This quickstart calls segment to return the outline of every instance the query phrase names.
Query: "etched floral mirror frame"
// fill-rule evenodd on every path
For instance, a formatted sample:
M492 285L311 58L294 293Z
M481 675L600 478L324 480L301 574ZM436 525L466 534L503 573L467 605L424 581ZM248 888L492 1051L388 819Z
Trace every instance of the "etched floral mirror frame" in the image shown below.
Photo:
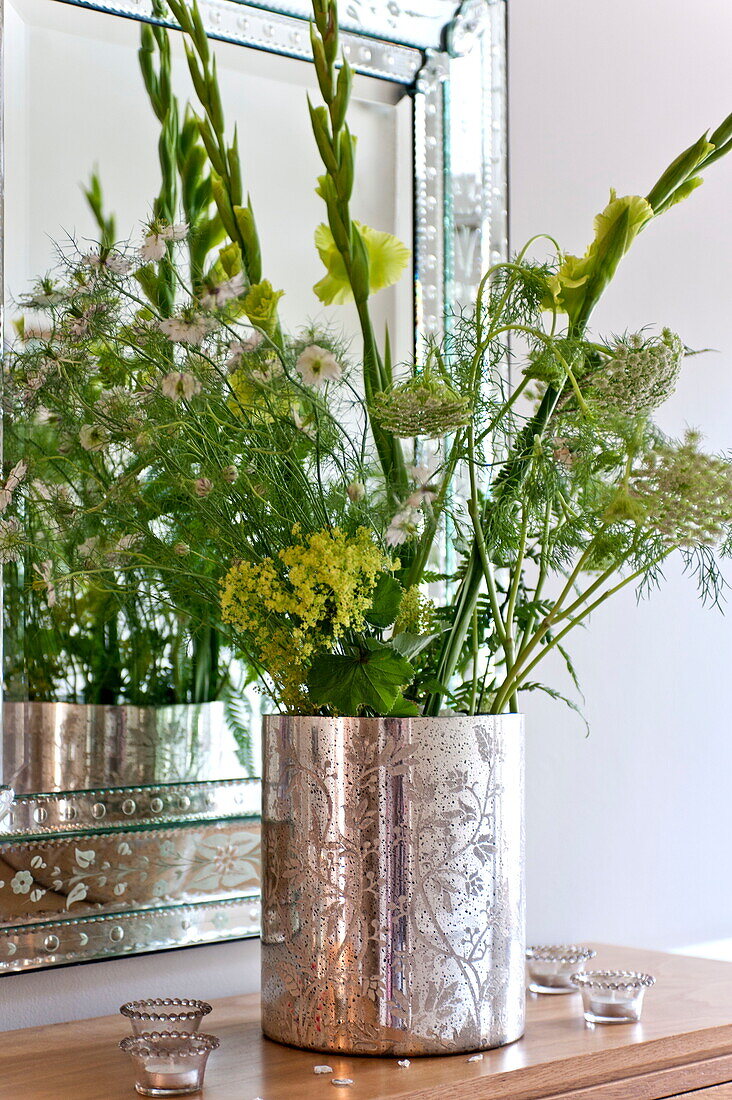
M162 717L174 739L163 766L158 743L155 782L146 781L144 767L136 782L119 762L127 747L119 739L135 737L137 748L150 742L150 729L119 730L107 714L97 717L105 724L106 784L94 785L89 768L80 768L77 788L56 789L43 760L7 722L1 742L0 795L0 974L253 936L259 934L259 779L229 779L225 762L212 758L204 775L188 771L178 758L205 744L206 728L180 730L170 715ZM440 332L453 305L471 301L483 270L507 254L506 0L341 0L342 47L357 72L396 84L412 100L414 225L414 330L416 342ZM307 61L311 58L307 25L309 0L262 4L222 0L198 0L211 38ZM48 0L142 21L151 21L152 0ZM48 753L70 755L71 743L83 745L88 732L59 710L48 730Z

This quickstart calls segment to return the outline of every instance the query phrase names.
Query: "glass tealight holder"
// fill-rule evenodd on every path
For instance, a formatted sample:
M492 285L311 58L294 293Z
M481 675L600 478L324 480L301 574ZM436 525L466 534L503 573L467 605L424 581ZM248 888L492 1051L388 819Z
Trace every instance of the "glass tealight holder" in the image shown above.
M198 1033L203 1017L212 1011L211 1005L201 1000L180 998L156 998L129 1002L120 1007L120 1013L129 1020L135 1035L152 1032L174 1031L180 1033Z
M195 1094L202 1089L206 1065L210 1053L220 1046L218 1038L205 1034L195 1034L168 1031L145 1033L127 1037L120 1042L120 1048L131 1057L135 1066L137 1092L141 1095L152 1097L169 1097Z
M655 978L648 974L629 971L599 971L579 972L573 975L573 981L580 991L583 999L584 1019L591 1024L634 1023L640 1021L645 990L655 984Z
M596 951L590 947L581 945L530 946L526 951L526 956L529 979L529 991L540 994L569 994L577 992L577 987L572 980L572 976L584 968L585 963L596 956Z

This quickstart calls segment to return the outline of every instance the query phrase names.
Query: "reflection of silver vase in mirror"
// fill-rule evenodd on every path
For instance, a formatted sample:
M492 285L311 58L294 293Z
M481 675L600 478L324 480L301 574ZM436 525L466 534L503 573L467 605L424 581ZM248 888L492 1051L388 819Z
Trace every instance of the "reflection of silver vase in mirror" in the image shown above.
M237 754L237 744L227 729L222 702L161 707L115 706L34 702L7 702L3 704L3 782L12 786L17 794L134 786L158 783L192 782L246 776Z
M523 719L512 716L391 719L266 718L264 738L262 1003L263 1030L272 1039L315 1050L373 1055L416 1055L487 1049L519 1039L524 1026Z

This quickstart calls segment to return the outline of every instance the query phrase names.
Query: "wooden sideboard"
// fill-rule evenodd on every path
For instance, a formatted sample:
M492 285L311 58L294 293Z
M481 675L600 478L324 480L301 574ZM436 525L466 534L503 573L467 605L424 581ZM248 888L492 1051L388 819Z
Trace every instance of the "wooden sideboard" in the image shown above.
M579 996L530 996L525 1038L510 1046L485 1053L481 1061L469 1062L466 1055L413 1059L408 1068L400 1068L395 1059L349 1058L298 1051L262 1039L259 1028L257 995L217 1000L205 1028L221 1038L221 1048L210 1058L203 1100L325 1100L341 1094L345 1100L653 1100L683 1096L685 1100L732 1100L732 964L630 949L598 946L598 966L646 970L656 975L658 985L647 993L643 1020L640 1024L588 1027L583 1021ZM128 1028L120 1016L3 1033L0 1044L0 1100L132 1100L134 1093L131 1062L116 1047ZM334 1076L352 1078L352 1087L334 1089L328 1076L316 1076L312 1070L318 1063L333 1066Z

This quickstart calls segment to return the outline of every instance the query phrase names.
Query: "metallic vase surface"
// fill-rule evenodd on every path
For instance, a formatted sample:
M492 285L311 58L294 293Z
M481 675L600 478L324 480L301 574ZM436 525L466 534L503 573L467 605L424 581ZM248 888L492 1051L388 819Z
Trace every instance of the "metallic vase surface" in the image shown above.
M235 742L228 732L222 702L156 707L30 702L3 702L2 782L13 787L17 794L145 785L159 783L207 781L246 775L237 761Z
M523 1034L525 1010L523 840L523 718L514 716L366 719L273 716L264 720L263 847L262 1024L267 1037L312 1050L375 1055L420 1055L486 1049L514 1041Z

